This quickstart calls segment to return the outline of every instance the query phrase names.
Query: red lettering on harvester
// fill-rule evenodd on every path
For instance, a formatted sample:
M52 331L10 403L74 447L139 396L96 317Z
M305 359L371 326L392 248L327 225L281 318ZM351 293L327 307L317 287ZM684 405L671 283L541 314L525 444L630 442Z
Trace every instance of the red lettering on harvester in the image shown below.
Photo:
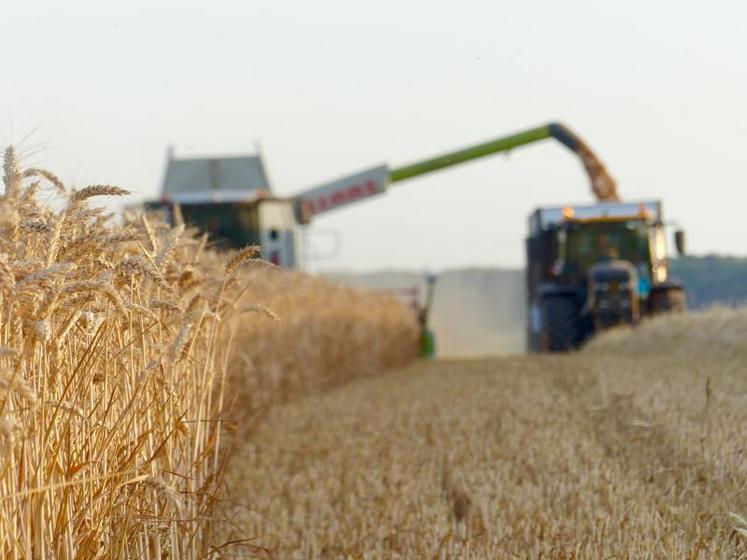
M372 179L368 179L364 184L356 183L342 188L334 192L320 195L315 199L308 201L310 212L313 214L319 213L332 208L358 199L377 194L380 192L377 182Z
M378 190L376 182L371 179L370 179L365 183L366 192L370 195L377 194Z

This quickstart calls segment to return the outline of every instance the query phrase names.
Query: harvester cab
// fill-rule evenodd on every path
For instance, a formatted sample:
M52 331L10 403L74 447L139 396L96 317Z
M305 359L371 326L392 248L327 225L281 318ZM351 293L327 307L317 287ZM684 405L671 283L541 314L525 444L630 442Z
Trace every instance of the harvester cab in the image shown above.
M528 324L529 349L533 351L562 351L577 348L593 333L621 324L636 323L642 316L685 309L685 295L681 284L669 278L666 238L660 202L602 203L595 205L538 209L530 215L527 245L527 285L529 317ZM677 248L684 251L684 232L676 232Z
M212 243L219 247L239 249L252 244L260 245L263 258L279 266L294 267L297 262L299 248L294 201L273 195L261 156L214 157L208 158L176 158L170 150L163 182L161 200L145 203L146 210L164 210L171 221L175 221L175 213L179 212L184 222L208 233Z

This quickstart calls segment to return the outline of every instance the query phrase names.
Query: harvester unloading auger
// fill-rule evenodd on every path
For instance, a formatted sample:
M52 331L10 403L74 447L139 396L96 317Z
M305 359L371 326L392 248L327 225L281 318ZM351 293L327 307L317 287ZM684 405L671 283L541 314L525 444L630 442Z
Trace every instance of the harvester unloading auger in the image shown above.
M600 160L589 146L577 134L561 123L550 123L545 125L480 144L392 170L390 174L390 181L393 183L475 159L511 150L529 144L551 138L555 139L579 157L590 180L592 192L599 201L619 201L616 183Z
M384 165L329 183L308 190L296 195L297 215L301 223L308 223L314 216L369 197L384 192L388 184L399 182L477 159L513 150L522 146L552 138L559 142L578 156L589 178L592 192L599 202L615 202L620 200L615 182L604 165L589 146L577 135L566 126L558 123L550 123L545 125L451 152L390 170Z
M551 123L392 169L383 164L306 190L291 198L274 197L260 156L225 158L175 159L170 151L161 200L148 206L169 208L178 203L184 220L208 232L218 244L239 248L253 243L261 246L264 257L281 266L296 267L300 245L297 225L309 223L314 217L385 192L391 184L551 138L577 154L588 176L597 205L537 209L530 217L530 233L527 243L528 342L531 350L561 351L576 348L592 333L617 324L636 322L641 315L685 308L683 286L669 280L667 254L660 202L621 203L615 182L599 158L584 141L563 124ZM676 242L679 253L684 252L684 235L677 231Z

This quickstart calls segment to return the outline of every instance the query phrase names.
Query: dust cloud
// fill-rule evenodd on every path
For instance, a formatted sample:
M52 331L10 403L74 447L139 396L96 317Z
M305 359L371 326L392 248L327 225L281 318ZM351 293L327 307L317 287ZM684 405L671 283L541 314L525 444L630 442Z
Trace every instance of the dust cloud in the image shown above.
M436 335L438 357L471 357L525 352L526 312L526 296L523 271L506 269L475 269L444 271L438 275L430 324ZM370 273L342 273L328 274L331 278L347 284L370 289L398 289L420 286L421 300L425 294L425 273L394 271L383 271Z

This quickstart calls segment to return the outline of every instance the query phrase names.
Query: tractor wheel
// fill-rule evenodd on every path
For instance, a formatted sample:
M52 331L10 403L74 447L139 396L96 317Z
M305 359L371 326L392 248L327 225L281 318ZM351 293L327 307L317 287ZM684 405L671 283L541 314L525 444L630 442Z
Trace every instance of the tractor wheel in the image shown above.
M542 308L543 306L544 346L546 350L553 352L574 350L580 343L582 334L578 307L573 298L565 296L549 296L543 299Z
M684 312L687 308L686 296L684 290L680 288L666 288L658 290L652 290L650 297L650 309L652 314L657 314L677 312Z

